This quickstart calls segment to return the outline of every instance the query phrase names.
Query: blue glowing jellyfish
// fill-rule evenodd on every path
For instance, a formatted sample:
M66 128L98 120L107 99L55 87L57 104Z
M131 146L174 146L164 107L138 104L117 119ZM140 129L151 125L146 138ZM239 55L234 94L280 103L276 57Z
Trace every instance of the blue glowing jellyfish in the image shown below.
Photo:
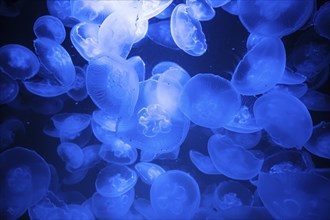
M272 140L281 146L287 148L295 148L300 149L307 141L310 137L312 133L313 125L312 120L310 114L304 104L295 97L291 95L285 93L279 92L273 92L264 95L257 99L254 105L253 109L257 124L265 129L267 133L271 136Z
M17 82L17 81L6 75L0 72L0 92L1 90L0 99L0 104L6 104L12 102L17 96L19 92L19 86Z
M140 82L145 80L145 63L141 57L139 56L132 56L134 57L130 57L127 61L134 69L136 72L138 76L138 78Z
M74 185L79 183L86 178L86 176L88 172L88 170L84 169L79 170L75 171L76 170L71 170L70 166L66 166L66 170L68 171L64 176L62 179L61 183L65 184L66 185Z
M327 2L323 4L317 12L314 17L314 27L317 33L323 37L330 39L330 3L328 2Z
M217 8L222 6L226 4L232 0L213 0L211 1L210 2L210 3L213 8Z
M303 84L288 85L282 84L278 84L272 88L269 92L281 92L289 94L298 98L300 98L305 95L308 91L308 87L306 83L301 83ZM308 108L307 105L306 107Z
M190 7L190 11L187 13L190 13L191 16L198 20L203 21L207 21L213 19L213 18L215 15L215 11L212 7L212 5L211 1L207 0L186 0L186 5Z
M153 185L152 184L156 178L165 173L165 171L162 167L158 165L153 163L144 162L140 162L136 164L135 165L134 167L137 172L137 173L143 182L149 185Z
M312 135L310 139L306 142L304 146L308 151L317 156L325 158L330 159L330 123L328 122L323 121L318 124L314 126Z
M84 157L84 155L81 149L78 145L71 143L61 143L61 144L57 146L57 153L66 164L66 166L71 167L74 169L76 169L80 167L83 163Z
M16 118L8 118L0 123L0 149L4 149L8 147L13 144L16 140L24 138L25 132L25 127L22 121Z
M109 163L119 164L124 165L128 165L132 164L136 161L137 157L137 152L136 148L133 147L118 138L114 137L113 137L111 142L110 142L106 144L102 144L99 152L99 156L105 161Z
M280 84L284 84L291 85L300 84L305 82L307 78L306 76L298 72L293 71L291 68L287 67L286 67L281 79L279 82Z
M57 17L62 21L65 26L70 27L74 26L75 24L79 22L79 20L73 17L71 10L70 1L71 0L60 0L62 1L54 0L47 0L47 6L49 13L53 16Z
M178 50L179 49L175 42L174 41L172 35L171 36L170 20L162 20L157 22L149 24L147 35L151 40L157 44L174 50Z
M95 104L101 109L115 116L122 117L130 116L133 113L135 105L137 101L139 92L138 77L134 69L126 64L126 61L118 58L101 57L90 62L87 68L86 84L88 93Z
M127 166L119 165L111 164L113 165L109 165L104 168L99 172L95 182L96 189L99 194L105 197L118 197L126 193L134 187L137 181L137 175L135 171L128 167Z
M29 80L23 81L23 83L25 87L30 93L43 97L55 97L66 93L69 89L69 87L66 87L59 84L54 80L48 79L36 80L32 79L34 80Z
M196 167L198 170L205 174L212 175L217 175L221 174L215 167L209 156L207 156L199 152L194 150L190 150L189 152L189 156L191 161Z
M182 92L180 104L180 109L192 122L198 125L210 128L217 128L221 127L231 120L239 109L241 102L240 96L228 81L221 77L213 74L197 74L188 81Z
M303 26L310 16L311 16L315 2L308 0L289 0L284 2L280 1L274 1L252 0L248 1L244 0L237 0L238 8L238 12L240 20L245 27L249 32L266 36L273 36L280 37L291 34Z
M36 96L32 98L31 97L29 104L30 107L34 112L45 115L53 115L59 113L64 107L64 102L61 98L57 97L53 97L47 98Z
M85 129L90 124L90 120L91 118L89 114L77 113L62 113L52 116L51 118L54 124L55 128L62 132L67 133L74 133L79 132Z
M48 38L53 40L59 43L59 44L63 43L64 39L65 39L66 35L65 29L62 22L56 17L48 15L46 15L38 18L35 22L33 28L35 34L37 38Z
M135 210L143 216L144 218L149 219L159 219L159 217L155 210L153 209L149 200L142 198L138 198L134 200L134 204L133 205Z
M100 141L107 144L112 143L117 129L118 119L119 121L118 117L114 117L111 115L105 112L100 110L97 110L93 112L92 119L92 128L94 136Z
M193 56L201 56L206 52L207 48L206 40L200 22L189 14L190 7L184 4L180 4L175 7L172 13L171 18L171 33L174 41L180 49Z
M165 19L170 18L173 11L176 5L175 3L171 3L170 5L158 14L155 17L159 19Z
M285 69L286 59L285 49L283 44L280 39L272 38L264 38L245 55L236 68L231 82L240 94L247 95L254 95L261 94L271 89L281 79Z
M175 70L173 69L180 71L180 72L184 79L184 81L190 79L190 77L186 70L185 70L178 64L174 62L168 61L163 61L158 63L152 68L151 75L161 74L167 71L168 70Z
M153 208L160 218L175 219L180 219L187 218L191 217L198 208L200 203L200 192L199 187L195 179L188 174L182 171L178 170L171 170L161 175L153 181L150 191L150 201Z
M302 102L307 108L308 109L314 111L323 111L325 112L330 111L330 96L327 94L313 90L309 90L301 97L299 97Z
M31 206L35 205L44 196L48 189L50 182L50 171L48 165L42 157L34 151L20 147L16 147L9 149L0 154L0 192L1 196L0 201L0 211L2 218L9 219L17 219Z
M238 4L238 0L230 0L228 1L224 4L221 6L223 10L224 10L229 13L233 15L239 15Z
M87 95L86 82L86 73L84 69L80 67L76 66L75 67L76 73L76 77L74 82L71 88L67 93L67 95L73 99L75 101L82 101L87 98L88 94Z
M36 75L40 68L40 64L38 59L32 51L26 47L18 44L10 44L0 47L0 70L5 73L9 76L14 79L18 79L23 80L28 79Z
M115 197L105 197L98 193L94 193L92 197L91 205L92 211L95 217L99 219L118 219L125 215L129 210L134 201L135 193L134 188L132 188L132 189L125 193L119 196Z
M254 46L255 46L264 38L265 38L264 36L252 33L249 34L251 35L249 35L246 43L246 47L249 52Z

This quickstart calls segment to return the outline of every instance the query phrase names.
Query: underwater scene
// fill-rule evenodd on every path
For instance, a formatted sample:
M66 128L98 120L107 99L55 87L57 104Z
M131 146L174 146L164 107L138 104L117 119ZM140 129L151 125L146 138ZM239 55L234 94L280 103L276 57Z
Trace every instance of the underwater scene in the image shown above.
M314 0L0 0L0 220L29 219L33 220L152 219L263 219L313 219L330 219L330 83L329 76L330 54L330 1Z

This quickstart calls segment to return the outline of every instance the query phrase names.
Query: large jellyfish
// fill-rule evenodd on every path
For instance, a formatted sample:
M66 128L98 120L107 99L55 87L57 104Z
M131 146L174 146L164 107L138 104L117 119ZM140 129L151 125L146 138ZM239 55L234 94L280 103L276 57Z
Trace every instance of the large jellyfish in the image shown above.
M327 2L323 4L317 12L314 17L314 27L317 33L323 37L330 39L330 3L328 2Z
M176 50L179 49L175 42L174 42L173 38L171 34L170 24L170 20L164 20L160 21L153 23L150 24L148 29L147 36L155 43L168 48Z
M241 102L240 96L233 87L230 82L219 76L212 74L197 74L188 81L182 92L180 103L180 109L191 121L198 125L210 128L217 128L221 127L231 120L239 109Z
M39 38L48 38L53 40L59 43L60 45L65 40L66 34L65 29L62 22L56 17L48 15L46 15L38 18L35 22L33 28L34 32L38 39Z
M75 24L79 22L79 20L72 15L70 4L70 0L60 0L62 1L54 0L47 0L47 7L50 14L54 16L59 18L62 21L65 26L70 27L74 26Z
M196 19L202 21L207 21L212 19L215 15L215 11L212 7L212 5L211 1L207 0L186 0L186 5L190 7L191 9L189 12L191 16L192 16Z
M18 219L29 207L34 205L39 202L48 190L50 182L50 173L49 166L41 156L34 151L20 147L15 147L10 149L9 149L0 154L0 196L1 194L0 203L0 216L5 219Z
M304 104L295 97L291 95L285 93L279 92L273 92L264 95L257 99L254 105L253 109L257 124L265 129L267 133L271 136L272 140L281 146L287 148L294 148L301 149L310 137L312 133L313 125L312 120L310 114Z
M150 198L151 204L153 208L160 218L175 219L179 219L188 218L192 216L199 206L200 200L200 192L199 187L195 179L188 174L182 171L178 170L171 170L161 175L153 181L150 192Z

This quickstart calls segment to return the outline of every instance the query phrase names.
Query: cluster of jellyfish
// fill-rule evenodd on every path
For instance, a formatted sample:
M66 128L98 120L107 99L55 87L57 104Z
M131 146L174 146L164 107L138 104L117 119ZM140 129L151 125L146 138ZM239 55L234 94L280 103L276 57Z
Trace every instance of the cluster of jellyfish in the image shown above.
M330 123L327 117L314 119L317 112L326 115L330 110L330 95L320 89L328 83L330 58L330 2L322 3L312 0L130 0L124 1L46 0L49 15L40 16L33 24L35 39L30 45L12 44L0 45L0 100L1 114L6 111L0 122L0 219L17 219L24 216L33 220L50 219L289 219L330 219L330 166L318 166L315 161L320 160L330 163ZM149 73L141 56L131 56L131 50L144 46L139 42L147 40L177 53L182 52L197 59L207 52L208 33L203 31L202 26L213 19L220 10L236 18L250 34L246 40L246 50L231 73L225 74L209 71L190 73L178 63L166 59L153 66ZM14 115L18 112L25 114L35 114L42 119L43 127L38 127L38 136L28 137L27 124ZM14 17L19 15L18 9L1 0L0 10L1 16ZM42 149L24 145L27 138L37 141L46 138L49 144ZM68 111L65 107L67 103L91 103L87 110L75 106ZM64 46L64 41L69 41L74 53ZM86 65L74 64L78 56ZM92 192L82 192L87 183ZM291 47L287 46L291 36L295 38ZM199 136L205 138L204 142L197 141ZM50 157L47 151L57 152Z

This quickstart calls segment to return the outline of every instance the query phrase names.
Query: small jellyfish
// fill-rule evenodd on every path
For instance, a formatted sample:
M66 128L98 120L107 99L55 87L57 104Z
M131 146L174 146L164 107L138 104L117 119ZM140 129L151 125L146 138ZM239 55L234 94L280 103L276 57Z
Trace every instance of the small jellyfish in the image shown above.
M86 82L86 73L84 69L80 67L76 66L75 67L76 73L76 77L74 82L71 88L67 93L67 95L73 99L73 100L78 102L82 101L87 98L88 94L87 95Z
M180 82L182 78L184 83L185 83L191 78L186 70L185 70L178 64L174 62L168 61L163 61L158 63L152 68L151 75L161 74L167 71L168 70L178 70L180 74L179 73L180 78Z
M135 105L136 104L139 92L138 80L138 76L134 69L126 64L127 61L118 58L114 59L107 57L101 57L90 62L87 68L86 84L88 93L92 100L98 107L114 116L123 117L129 116L133 113Z
M253 109L257 124L265 129L267 133L271 136L273 141L285 148L294 148L301 149L310 137L312 133L313 125L312 121L311 116L304 104L295 97L291 95L285 93L279 92L273 92L264 95L258 98L254 104Z
M175 7L172 13L171 18L171 33L174 41L180 49L193 56L200 56L204 54L207 50L207 46L205 36L202 30L202 27L199 21L190 15L189 11L191 8L184 4L180 4Z
M186 0L186 5L190 7L191 10L189 12L191 16L200 21L207 21L213 19L213 18L215 15L215 10L213 9L211 1L207 0Z
M68 166L66 166L66 171L67 169L68 173L66 173L64 177L63 177L61 182L66 185L74 185L81 182L83 180L84 180L88 172L89 171L85 169L77 170L73 170Z
M83 159L84 157L82 165L79 169L88 169L92 168L96 165L101 161L101 159L99 155L99 153L101 146L98 144L91 144L93 145L89 145L83 148L82 147L83 156L84 154Z
M227 210L234 207L241 206L251 206L253 201L253 195L251 191L245 186L239 182L230 180L229 181L225 181L221 182L220 183L216 188L214 192L213 199L213 203L215 207L219 210Z
M172 170L168 171L161 175L153 181L150 191L150 198L151 204L153 208L160 218L175 219L186 219L191 217L197 210L199 206L200 202L200 192L199 187L195 179L188 174L182 171L178 170Z
M159 45L166 47L170 49L177 50L179 49L175 42L174 41L171 34L170 21L171 20L164 20L149 24L149 28L147 34L148 37L154 42Z
M119 196L115 197L105 197L98 193L97 192L93 194L91 201L91 208L93 213L96 218L101 219L119 219L125 215L129 210L133 203L134 202L135 194L134 187L127 192Z
M318 124L314 126L312 135L310 139L306 142L304 146L307 150L313 154L323 158L330 159L330 123L328 122L323 121Z
M306 76L298 72L293 71L291 68L287 67L286 67L282 76L282 77L278 83L283 84L291 85L300 84L305 82L307 78Z
M1 194L0 203L0 214L3 219L19 219L29 207L35 205L45 194L48 190L51 177L49 167L45 160L38 154L34 151L20 147L14 147L5 151L0 154L0 196Z
M40 64L38 59L36 55L32 51L26 47L18 44L10 44L0 47L0 70L5 73L9 76L14 79L25 80L31 78L36 75L40 68Z
M38 96L45 97L55 97L66 93L69 89L69 87L66 87L58 84L55 80L47 79L44 79L40 80L29 80L23 81L23 84L28 91L33 94Z
M171 151L163 153L158 153L155 158L155 159L160 160L177 160L179 156L180 150L180 146L175 147L172 151Z
M60 44L65 40L66 34L65 29L62 22L56 17L48 15L46 15L38 18L35 22L33 28L35 34L37 38L48 38L53 40Z
M139 14L139 20L140 18L143 20L147 20L157 15L167 8L168 6L172 4L173 0L163 0L161 1L142 1L141 4L142 4L141 7Z
M71 11L70 0L60 0L62 1L56 0L47 0L47 7L50 14L51 15L59 18L63 23L66 27L72 27L77 23L80 21L76 18L74 18Z
M109 114L105 112L100 110L97 110L93 112L92 121L91 123L94 136L100 141L103 143L108 144L112 142L114 138L116 130L117 130L117 126L119 118L118 117L114 117Z
M322 111L326 112L330 111L330 96L327 94L313 90L309 90L301 97L299 97L301 102L307 107L307 109L314 111L318 111L322 112Z
M284 45L280 39L272 38L264 38L245 55L236 68L232 78L231 82L240 94L245 95L254 95L261 94L269 90L277 84L280 79L281 79L285 69L286 59L286 55Z
M218 134L214 134L216 135L211 136L208 142L208 152L213 163L217 170L222 174L230 178L238 180L247 180L257 176L262 166L264 160L260 155L255 152L250 151L238 145L233 144L229 139Z
M66 164L66 166L76 169L82 166L84 158L84 155L81 149L78 145L71 143L67 143L69 142L65 143L61 143L61 144L57 146L57 153Z
M105 161L109 163L112 163L122 165L128 165L132 164L136 161L137 157L137 152L136 148L135 148L121 140L121 139L114 137L113 138L111 142L106 144L102 144L99 152L99 156Z
M238 8L238 13L240 20L246 29L251 33L267 36L280 37L288 35L294 32L304 25L311 15L315 1L305 0L289 0L284 2L280 1L274 1L252 0L248 1L244 0L237 0Z
M301 83L303 84L288 85L282 84L278 84L272 88L269 92L281 92L289 94L294 96L298 98L300 98L306 94L307 91L308 93L308 87L306 83Z
M156 178L165 173L165 171L162 167L158 165L153 163L144 162L140 162L136 164L135 165L134 167L137 172L137 173L143 182L149 185L153 185L152 184Z
M138 78L140 82L145 80L145 63L141 57L139 56L132 56L134 57L130 57L127 61L135 70L138 76Z
M89 114L77 113L61 113L55 115L51 117L52 122L53 121L55 128L59 130L60 132L69 133L74 133L79 132L87 128L90 123L91 118Z
M239 109L241 102L240 96L228 81L221 77L213 74L197 74L188 81L184 87L181 95L180 106L181 111L194 123L201 126L209 128L218 128L223 126L231 120Z
M159 19L165 19L170 18L173 11L176 5L175 3L171 3L167 8L162 11L157 15L155 17Z
M23 138L25 134L25 127L22 121L18 119L14 118L8 118L0 123L0 149L4 149L8 147L12 144L17 140L19 139L23 139Z
M219 175L221 174L215 167L209 156L204 155L198 151L190 150L189 152L189 156L191 161L196 167L198 170L205 174L212 175Z
M35 96L29 100L29 103L30 107L34 112L45 115L52 115L56 114L62 110L64 106L64 102L61 98L57 97L43 98L44 97Z
M62 47L59 43L50 39L45 38L42 38L34 40L34 44L35 50L39 58L41 63L45 68L48 72L52 74L59 84L65 87L68 87L72 85L75 79L76 72L70 56L66 50L66 49Z
M0 72L0 92L1 90L0 99L0 105L2 104L6 104L12 102L17 96L19 92L19 86L17 82L17 81L6 75Z
M330 40L330 4L329 2L325 2L316 13L314 17L314 28L319 35L326 38Z
M104 168L99 172L95 182L96 189L99 194L105 197L118 197L126 193L134 187L137 181L137 175L135 171L128 167L127 166L119 165L111 164L113 165L109 165Z
M154 160L157 156L157 153L145 150L141 150L140 153L140 161L143 162L150 162Z

